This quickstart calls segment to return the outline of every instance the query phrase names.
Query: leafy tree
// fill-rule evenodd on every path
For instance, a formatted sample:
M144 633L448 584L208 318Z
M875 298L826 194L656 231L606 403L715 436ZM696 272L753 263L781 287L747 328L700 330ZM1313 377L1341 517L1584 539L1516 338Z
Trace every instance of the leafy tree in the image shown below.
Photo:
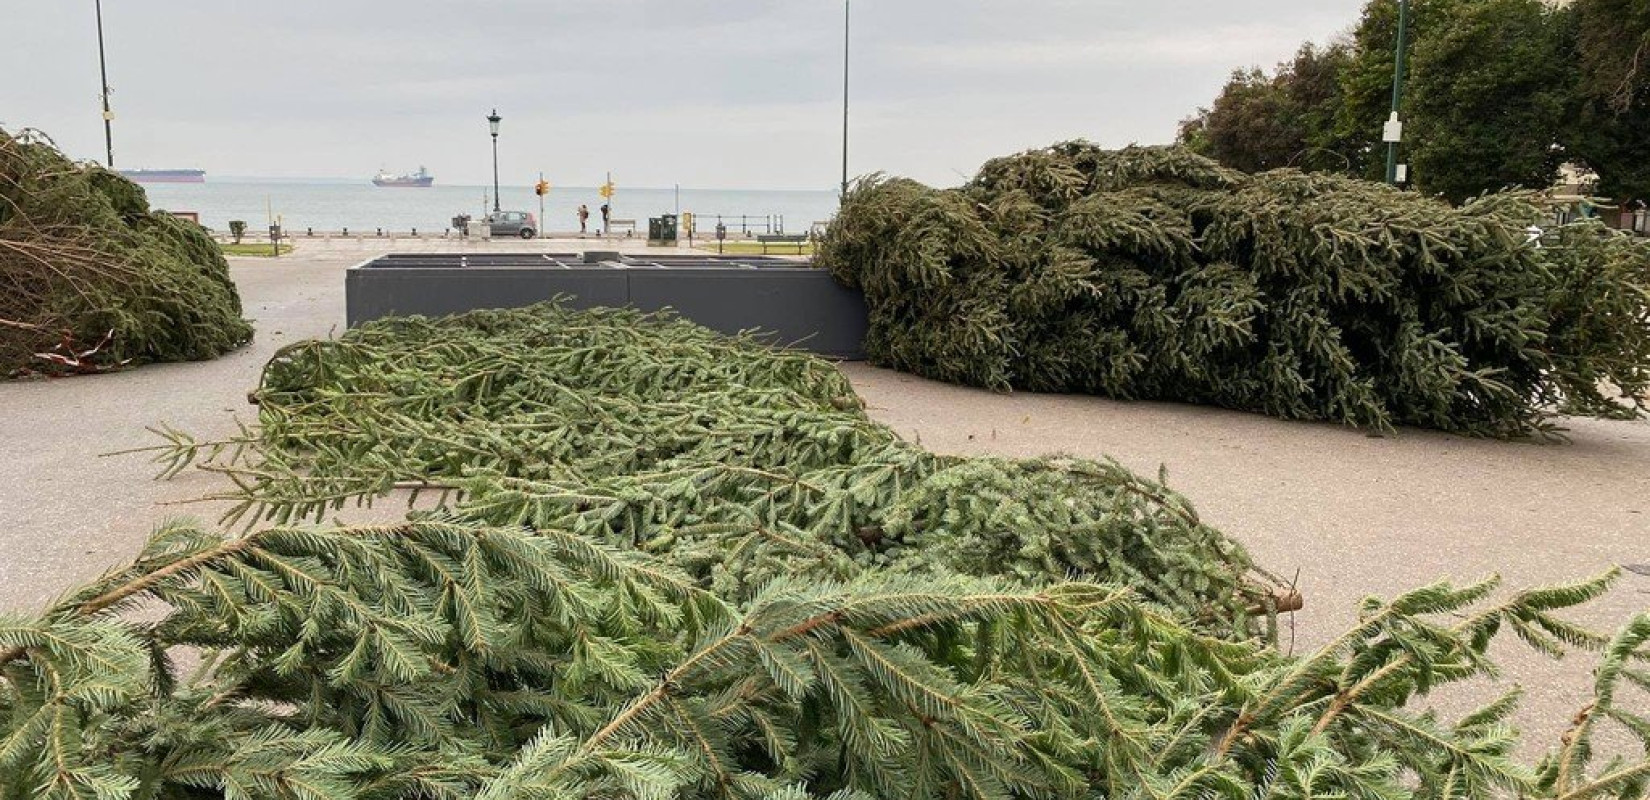
M1598 174L1598 193L1619 201L1650 198L1650 138L1650 103L1641 102L1630 111L1622 114L1611 113L1605 104L1595 101L1583 101L1570 119L1565 136L1566 151Z
M1579 40L1576 54L1584 79L1580 89L1583 95L1603 101L1615 112L1624 113L1647 102L1646 92L1650 90L1650 5L1638 0L1578 0L1569 8L1577 23Z
M1397 3L1387 0L1374 0L1365 7L1361 20L1353 30L1349 59L1339 74L1339 105L1334 110L1333 132L1336 140L1346 143L1346 152L1353 162L1351 174L1373 180L1384 179L1385 148L1382 142L1382 126L1389 116L1394 64L1398 15ZM1412 47L1430 31L1437 29L1461 0L1411 0L1409 40Z
M1407 88L1411 100L1408 139L1412 142L1409 160L1417 184L1427 192L1440 194L1458 203L1484 192L1516 185L1538 189L1551 185L1563 158L1557 146L1572 81L1572 68L1563 47L1564 38L1558 20L1540 0L1481 0L1459 4L1415 41L1413 72Z
M1544 186L1554 177L1562 152L1556 148L1575 84L1565 15L1551 11L1539 0L1411 0L1409 34L1411 62L1401 114L1409 125L1403 155L1421 188L1457 201L1509 185ZM1231 167L1254 172L1292 163L1309 169L1334 170L1373 180L1384 179L1386 156L1382 127L1390 112L1399 5L1391 0L1371 0L1347 40L1321 49L1307 45L1272 78L1255 69L1237 72L1213 106L1182 128L1182 141ZM1613 125L1590 128L1606 131L1591 148L1606 162L1633 152L1635 131L1617 131ZM1614 41L1617 53L1634 54L1620 41ZM1603 5L1620 5L1631 0L1596 0Z
M1304 44L1291 62L1280 64L1271 77L1258 67L1236 71L1210 109L1201 109L1199 115L1182 125L1181 140L1198 152L1215 158L1230 167L1252 172L1291 166L1343 169L1347 159L1333 156L1340 151L1331 129L1332 111L1339 99L1338 73L1351 54L1344 43L1322 47ZM1331 151L1326 162L1319 151Z
M1308 42L1298 51L1289 69L1289 86L1295 114L1304 133L1304 143L1313 150L1297 160L1295 165L1307 169L1348 169L1353 154L1358 148L1358 143L1341 136L1335 128L1336 110L1344 103L1344 91L1339 77L1352 61L1353 53L1351 40L1340 40L1320 48Z
M1245 70L1236 70L1213 105L1183 127L1181 138L1198 152L1215 158L1227 166L1253 172L1284 166L1303 143L1301 132L1289 124L1286 93L1279 84L1281 77L1272 78L1256 67Z
M1650 135L1650 6L1634 0L1580 0L1566 10L1567 45L1575 55L1579 73L1564 142L1573 157L1599 173L1599 192L1621 200L1650 197Z

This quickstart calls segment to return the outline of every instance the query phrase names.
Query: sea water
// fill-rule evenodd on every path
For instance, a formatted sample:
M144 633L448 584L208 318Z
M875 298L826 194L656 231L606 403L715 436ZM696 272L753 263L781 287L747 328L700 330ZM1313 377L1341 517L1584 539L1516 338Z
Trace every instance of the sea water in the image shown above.
M370 182L307 183L209 178L206 184L142 184L153 208L176 212L195 212L205 227L226 232L232 219L246 221L249 231L264 231L272 214L280 219L288 233L300 235L305 231L368 231L440 233L461 213L477 217L492 209L491 187L438 185L427 188L374 187ZM639 231L646 233L647 218L682 212L695 213L700 236L711 235L718 214L731 231L770 232L806 233L814 224L834 217L838 203L836 191L784 190L757 191L687 188L619 188L612 201L612 218L636 220ZM591 231L599 227L601 199L595 187L553 187L545 197L541 229L548 232L578 231L577 207L582 204L589 206ZM502 209L540 214L540 203L531 186L501 186Z

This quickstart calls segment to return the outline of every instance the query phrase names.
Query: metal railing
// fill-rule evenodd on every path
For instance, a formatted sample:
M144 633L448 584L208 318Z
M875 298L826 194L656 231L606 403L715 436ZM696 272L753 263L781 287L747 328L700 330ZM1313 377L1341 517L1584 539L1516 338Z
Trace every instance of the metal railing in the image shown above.
M692 228L694 234L714 233L718 225L725 225L728 234L750 235L755 234L773 235L785 233L785 215L741 215L708 214L691 212L692 216ZM688 231L685 226L682 231L682 235L687 235Z
M701 238L713 236L718 225L724 225L729 236L748 237L760 235L781 235L786 233L786 217L781 214L758 215L738 214L709 214L693 213L691 218L693 233ZM318 229L306 226L302 228L288 227L283 229L280 235L281 239L325 239L336 238L359 239L388 238L443 238L462 237L465 231L450 227L434 229L411 228L398 230L388 227ZM243 240L268 241L268 232L249 227L242 236ZM226 231L211 229L210 234L219 241L233 241L233 235ZM635 226L636 221L613 219L615 227ZM589 235L599 235L600 222L590 225ZM545 230L544 235L574 234L578 232ZM688 225L681 225L680 235L685 237L689 234Z

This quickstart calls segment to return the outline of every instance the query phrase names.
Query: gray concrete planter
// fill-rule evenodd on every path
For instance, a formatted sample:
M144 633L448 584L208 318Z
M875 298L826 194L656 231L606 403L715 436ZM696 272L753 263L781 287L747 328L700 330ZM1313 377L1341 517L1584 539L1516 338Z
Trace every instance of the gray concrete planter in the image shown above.
M565 296L570 307L627 306L649 311L671 308L687 319L726 334L755 329L774 343L848 360L862 359L869 314L861 294L838 285L827 273L802 262L778 259L667 255L623 256L616 253L560 254L487 254L393 254L374 259L348 269L346 280L347 321L350 326L392 315L440 316L478 309L520 307Z

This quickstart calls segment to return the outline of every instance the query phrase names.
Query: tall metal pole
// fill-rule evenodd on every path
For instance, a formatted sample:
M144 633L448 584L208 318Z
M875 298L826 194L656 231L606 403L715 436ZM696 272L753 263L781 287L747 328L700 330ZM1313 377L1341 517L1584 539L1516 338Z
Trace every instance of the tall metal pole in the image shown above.
M849 104L849 61L851 9L851 0L844 0L844 48L843 71L844 75L842 157L841 198L845 198L848 190Z
M495 109L488 115L489 128L492 140L494 181L494 213L501 212L500 201L498 159L498 151L497 147L499 128L501 118Z
M95 4L96 12L102 98L103 118L105 126L107 167L113 170L114 164L112 146L112 114L109 97L110 93L107 79L106 62L101 14L101 0L96 0Z
M1407 56L1407 34L1409 5L1408 0L1398 0L1399 10L1394 75L1391 102L1391 115L1383 137L1387 144L1386 182L1395 186L1398 182L1398 149L1402 136L1402 129L1399 115L1403 82L1405 75Z

